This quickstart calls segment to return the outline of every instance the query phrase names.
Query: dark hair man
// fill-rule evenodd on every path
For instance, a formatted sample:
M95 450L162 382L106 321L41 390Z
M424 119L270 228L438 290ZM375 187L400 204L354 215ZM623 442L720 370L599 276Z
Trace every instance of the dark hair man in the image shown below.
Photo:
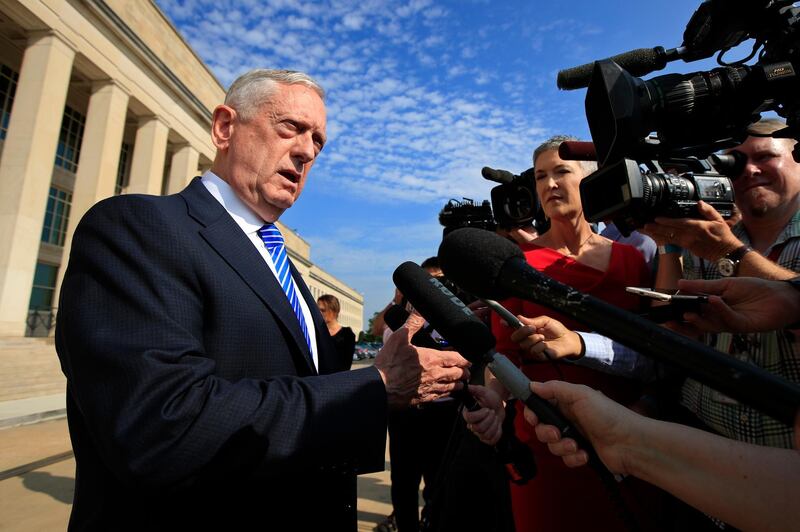
M255 526L277 530L355 530L355 474L383 469L387 407L400 408L446 396L466 374L467 362L458 355L413 347L408 340L422 323L407 324L380 352L373 367L331 374L337 358L311 294L287 257L275 220L299 198L310 169L326 142L326 114L322 89L308 75L287 71L254 70L234 81L224 103L213 111L211 135L217 150L212 169L178 194L164 197L125 195L99 202L79 223L62 289L56 339L58 353L68 382L67 401L70 430L77 463L76 490L70 528L100 530L249 529Z
M777 280L793 278L800 269L800 164L793 160L792 151L796 141L792 139L776 138L768 135L785 127L783 120L765 119L750 127L751 135L736 149L748 158L743 172L733 183L737 206L741 212L742 220L731 228L712 207L701 203L700 209L707 219L678 219L658 218L644 229L660 244L671 244L683 247L683 277L689 279L717 279L721 277L748 276ZM708 426L728 437L757 444L788 448L792 445L792 429L691 379L683 386L682 403ZM800 353L795 335L788 329L756 333L722 333L706 336L707 342L718 349L796 382L800 382ZM680 272L679 255L667 245L662 251L656 287L674 288L677 278L665 279L661 274L671 269L660 267L672 260L674 271Z

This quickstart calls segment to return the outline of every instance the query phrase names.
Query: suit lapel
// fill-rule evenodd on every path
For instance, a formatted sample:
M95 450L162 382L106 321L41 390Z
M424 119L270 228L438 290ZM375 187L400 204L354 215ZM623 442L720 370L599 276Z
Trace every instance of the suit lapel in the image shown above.
M219 203L208 191L198 177L181 194L187 202L190 215L205 227L199 231L201 236L227 263L257 295L290 334L310 371L317 373L311 362L310 351L296 316L281 286L251 242L236 223ZM292 264L293 274L297 273Z

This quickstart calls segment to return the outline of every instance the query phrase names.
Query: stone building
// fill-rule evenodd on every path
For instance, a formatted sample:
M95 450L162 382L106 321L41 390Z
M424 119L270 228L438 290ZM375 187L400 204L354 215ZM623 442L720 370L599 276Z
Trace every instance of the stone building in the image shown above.
M195 176L209 168L215 152L209 136L211 111L224 97L224 88L151 0L0 0L0 336L48 335L74 229L83 214L98 200L121 193L171 194L182 189ZM316 297L325 293L334 293L342 303L341 322L357 331L363 330L363 296L311 262L309 244L282 225L290 255Z

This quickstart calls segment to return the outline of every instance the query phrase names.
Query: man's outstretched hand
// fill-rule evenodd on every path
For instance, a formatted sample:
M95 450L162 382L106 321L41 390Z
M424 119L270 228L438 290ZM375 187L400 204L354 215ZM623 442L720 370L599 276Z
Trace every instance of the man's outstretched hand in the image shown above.
M413 312L404 325L392 333L376 357L374 365L381 375L386 388L387 397L390 408L398 409L432 401L448 395L454 390L462 387L461 381L468 379L470 363L455 351L443 351L417 347L411 344L411 337L424 326L424 318Z

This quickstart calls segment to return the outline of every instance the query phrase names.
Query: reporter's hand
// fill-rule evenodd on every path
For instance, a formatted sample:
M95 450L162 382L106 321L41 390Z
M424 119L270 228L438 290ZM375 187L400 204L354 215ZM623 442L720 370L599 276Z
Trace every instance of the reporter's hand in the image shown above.
M393 332L376 357L374 365L379 372L386 388L387 398L390 408L397 409L432 401L448 395L454 390L463 387L461 381L469 378L469 369L470 363L455 351L439 351L434 349L420 348L411 344L411 338L424 324L424 318L414 311L402 327Z
M626 464L627 446L635 437L645 419L608 398L601 393L586 386L573 384L562 381L550 381L545 383L531 383L531 390L539 396L552 402L568 420L572 422L589 441L607 468L614 473L626 474L630 472ZM536 436L541 442L546 443L551 453L561 458L568 467L579 467L588 463L588 455L584 449L578 449L575 440L561 437L559 430L554 426L539 423L536 414L526 407L524 413L526 421L535 427Z
M561 322L547 316L541 316L534 318L529 318L522 316L517 317L525 325L511 333L510 339L519 344L525 353L539 360L547 360L547 354L552 358L559 358L581 355L582 345L577 333L565 327Z
M471 412L465 409L462 415L467 424L467 428L477 436L481 442L494 446L499 440L502 434L502 426L505 416L504 403L498 394L489 388L477 385L469 385L468 390L482 407L477 410Z
M681 290L692 293L704 293L710 295L708 303L702 314L686 313L683 319L701 330L712 332L760 332L780 329L800 320L800 293L786 282L747 277L712 280L679 280L678 285Z
M694 255L710 261L716 260L741 247L743 243L734 235L726 222L715 209L703 201L699 201L697 207L700 215L704 219L674 218L658 217L652 222L645 225L640 231L654 239L658 245L674 244L686 249Z

